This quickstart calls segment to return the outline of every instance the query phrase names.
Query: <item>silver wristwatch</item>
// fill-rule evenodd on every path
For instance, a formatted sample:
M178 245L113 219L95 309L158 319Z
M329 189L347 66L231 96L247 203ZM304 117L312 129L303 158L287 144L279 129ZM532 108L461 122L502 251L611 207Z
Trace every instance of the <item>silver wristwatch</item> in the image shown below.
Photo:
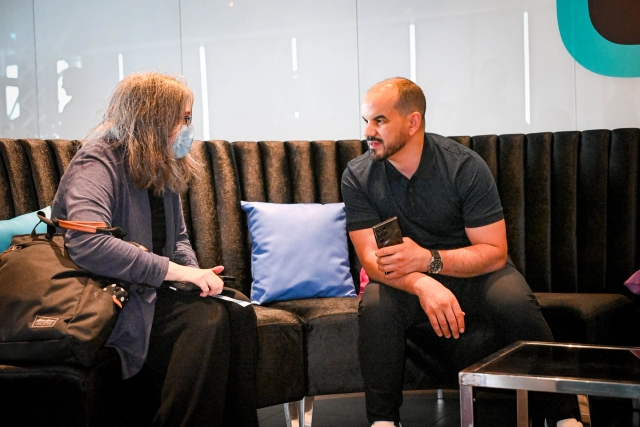
M438 251L434 249L429 249L432 255L432 257L431 261L429 265L429 273L432 274L437 274L441 271L443 267L443 263L440 255Z

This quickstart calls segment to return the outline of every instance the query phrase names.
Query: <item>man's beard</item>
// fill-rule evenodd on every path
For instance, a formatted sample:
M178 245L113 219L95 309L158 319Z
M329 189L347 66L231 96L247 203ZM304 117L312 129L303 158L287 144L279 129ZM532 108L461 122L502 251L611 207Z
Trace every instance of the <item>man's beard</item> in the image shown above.
M376 161L382 161L386 159L401 150L405 145L408 139L408 135L402 131L393 141L384 141L378 138L367 138L367 141L375 141L381 143L382 152L377 153L372 149L370 148L371 158Z

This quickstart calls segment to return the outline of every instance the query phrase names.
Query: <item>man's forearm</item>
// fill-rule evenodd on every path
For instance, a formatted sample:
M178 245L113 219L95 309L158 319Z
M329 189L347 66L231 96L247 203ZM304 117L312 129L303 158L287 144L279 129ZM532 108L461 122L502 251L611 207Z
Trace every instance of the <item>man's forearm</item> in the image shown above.
M393 279L388 278L383 272L379 270L374 258L368 265L364 265L365 269L370 280L378 282L406 292L415 295L417 294L417 284L421 278L429 277L426 274L419 272L410 273L400 277Z
M507 252L497 247L486 244L479 244L457 249L439 251L443 262L443 267L439 274L450 276L464 278L469 277L473 277L492 272L503 268L507 259ZM428 254L429 260L431 259L430 253Z
M450 250L443 250L439 252L443 261L443 267L439 274L448 276L464 278L477 276L499 270L504 267L507 257L505 252L494 246L482 244ZM417 271L394 279L388 278L378 267L374 260L365 270L372 280L385 284L412 294L416 294L416 283L425 281L419 279L424 278L429 270L429 264L431 260L431 252L425 249L424 272Z

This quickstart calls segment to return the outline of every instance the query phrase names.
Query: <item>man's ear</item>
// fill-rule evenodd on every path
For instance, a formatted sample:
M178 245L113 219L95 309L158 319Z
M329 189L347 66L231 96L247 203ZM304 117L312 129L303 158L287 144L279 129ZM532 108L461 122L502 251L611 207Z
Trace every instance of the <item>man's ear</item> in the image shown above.
M419 131L420 131L422 123L422 115L418 112L414 112L409 115L409 120L410 126L409 131L409 135L412 136Z

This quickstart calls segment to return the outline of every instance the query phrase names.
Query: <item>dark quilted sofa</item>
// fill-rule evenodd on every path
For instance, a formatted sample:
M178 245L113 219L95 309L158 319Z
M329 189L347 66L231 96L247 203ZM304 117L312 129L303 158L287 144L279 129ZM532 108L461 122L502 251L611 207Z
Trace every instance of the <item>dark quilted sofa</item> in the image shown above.
M534 290L557 341L605 344L639 345L637 303L622 282L640 267L638 256L638 176L640 129L619 129L452 138L478 152L489 166L498 185L507 223L510 256ZM331 141L195 142L192 152L205 169L182 197L188 230L201 266L225 265L225 273L237 277L236 287L249 295L251 282L250 245L245 216L240 207L240 200L280 203L323 203L340 202L340 176L348 161L364 152L366 145L361 140ZM363 391L357 355L357 298L328 298L279 302L257 308L260 339L260 356L257 381L260 407L286 403L286 413L292 416L312 408L313 396ZM113 352L105 350L94 367L15 365L0 365L0 407L6 419L16 419L18 425L142 425L153 407L144 370L137 378L124 383L118 379L119 363ZM61 175L78 147L77 142L60 140L0 139L0 221L50 205ZM427 327L408 332L405 389L457 388L457 370L475 362L468 351L451 351L448 341L436 339ZM488 355L500 347L490 327L464 337L479 355ZM360 265L351 247L351 266L357 288ZM444 360L458 362L445 369ZM112 409L117 398L119 410Z

